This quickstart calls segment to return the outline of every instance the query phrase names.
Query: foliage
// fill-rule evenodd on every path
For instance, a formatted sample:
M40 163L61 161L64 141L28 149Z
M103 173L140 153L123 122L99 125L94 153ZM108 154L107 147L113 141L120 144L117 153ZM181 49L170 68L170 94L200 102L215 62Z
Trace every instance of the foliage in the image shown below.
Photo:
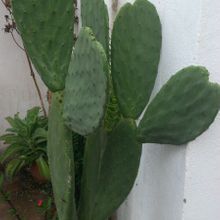
M39 107L35 107L27 111L25 118L21 118L18 113L13 117L7 117L6 119L11 127L5 130L7 133L1 136L0 139L2 141L7 145L8 145L6 149L0 157L1 163L6 163L6 174L10 179L14 176L22 169L30 166L36 163L42 173L45 177L49 178L46 147L47 143L47 118L41 115Z

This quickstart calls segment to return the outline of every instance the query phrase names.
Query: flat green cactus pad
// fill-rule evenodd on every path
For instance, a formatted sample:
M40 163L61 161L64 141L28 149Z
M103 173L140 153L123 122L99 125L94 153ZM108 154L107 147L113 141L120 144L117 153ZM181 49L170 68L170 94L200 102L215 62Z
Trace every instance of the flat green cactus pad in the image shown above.
M52 101L49 114L49 122L48 145L48 152L49 164L54 195L59 217L60 220L76 220L76 211L74 197L74 156L72 144L72 133L69 129L65 127L64 122L62 118L63 104L63 96L61 92L53 93Z
M90 27L93 31L97 40L102 44L106 52L106 53L108 57L109 49L109 20L107 7L104 1L105 0L81 0L81 9L82 25L85 27Z
M88 138L85 151L84 172L82 182L82 190L79 213L79 220L106 220L119 206L125 199L130 191L133 185L137 175L141 153L141 145L136 142L136 126L134 121L122 119L112 132L106 133L103 129L99 129L96 134L93 135Z
M116 18L114 25L112 36L112 69L113 83L122 113L126 117L136 119L141 113L145 107L148 101L155 82L160 57L161 43L161 26L158 14L154 6L146 0L137 0L132 6L129 2L123 6Z
M55 92L64 88L65 82L65 78L67 73L70 60L73 43L73 18L74 20L73 0L58 0L54 1L50 0L12 0L13 14L20 32L26 49L36 69L44 82L50 90Z
M75 47L74 53L70 64L69 73L66 80L66 85L64 101L64 117L67 125L74 131L82 135L86 135L92 132L98 128L104 115L105 108L107 99L108 71L108 65L106 56L103 48L101 44L96 41L94 37L90 28L86 27L87 28L82 28L77 41Z
M175 145L183 144L194 139L207 129L214 119L220 108L220 85L208 82L208 71L202 67L191 66L180 71L168 81L154 99L147 109L143 118L140 123L138 130L138 139L143 143L177 144Z

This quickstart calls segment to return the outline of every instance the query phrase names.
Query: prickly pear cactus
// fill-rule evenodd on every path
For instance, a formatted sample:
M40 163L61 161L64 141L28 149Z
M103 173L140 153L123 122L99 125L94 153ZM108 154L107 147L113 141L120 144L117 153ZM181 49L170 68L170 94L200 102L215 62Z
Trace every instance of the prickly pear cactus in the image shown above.
M82 18L83 27L79 35L71 61L73 16L72 9L72 0L45 1L39 0L13 0L13 12L26 48L36 68L50 90L55 91L65 88L64 105L61 92L55 93L50 107L49 122L48 152L51 176L58 212L60 220L105 220L115 211L128 195L134 183L138 170L141 154L141 143L183 144L194 139L208 128L213 121L220 108L220 85L208 82L208 71L202 67L191 66L180 71L171 78L149 105L138 127L133 120L138 118L148 103L156 78L160 55L162 37L160 19L154 6L148 0L137 0L132 4L128 3L120 10L115 21L111 41L111 65L107 60L109 53L109 29L107 8L103 0L81 0ZM78 211L76 213L74 193L74 161L71 132L66 125L74 131L87 137L84 158L83 175L81 181L81 190L77 189L80 194Z
M177 145L185 143L194 139L208 128L215 118L220 108L220 89L219 85L208 81L209 73L204 67L191 66L180 71L176 74L168 81L150 104L146 111L144 116L140 123L138 130L138 139L143 143L150 143L173 144Z
M82 182L82 191L79 212L79 220L102 220L107 219L124 200L130 191L137 174L141 153L141 144L138 143L136 139L136 126L134 121L122 119L118 124L111 132L106 132L102 127L94 134L88 137L85 151L84 170Z
M73 2L72 0L58 0L54 1L50 0L12 0L13 12L17 25L23 39L24 45L27 50L32 62L46 85L53 92L64 89L65 85L65 78L67 74L73 43L73 21L74 17Z
M98 128L101 123L104 113L107 100L107 94L108 78L109 70L106 56L103 48L101 44L96 41L91 29L87 27L88 28L82 28L75 46L75 48L70 65L69 73L66 79L66 85L64 101L64 118L68 126L74 131L82 135L86 135L92 133Z
M138 118L145 107L150 97L155 81L157 74L158 65L160 57L161 41L162 40L161 33L161 26L158 14L154 6L149 2L145 0L138 0L132 5L128 3L124 5L118 14L114 23L111 46L112 46L112 52L111 54L113 83L121 112L126 117L136 119Z

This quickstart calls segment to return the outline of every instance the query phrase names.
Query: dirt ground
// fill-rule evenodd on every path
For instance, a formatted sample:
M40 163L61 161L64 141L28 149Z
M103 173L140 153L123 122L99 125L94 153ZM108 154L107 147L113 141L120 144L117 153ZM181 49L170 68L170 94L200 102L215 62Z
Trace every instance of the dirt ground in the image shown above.
M9 192L10 196L9 197L17 211L18 214L21 218L21 220L45 220L45 219L44 215L40 212L39 206L38 208L37 203L39 200L44 200L46 197L45 193L43 193L41 189L39 189L31 184L29 184L29 180L25 181L19 178L20 179L18 179L12 183L6 183L4 188L4 192ZM17 218L10 213L11 208L7 201L1 198L0 205L0 220L18 220L18 218ZM1 197L3 197L2 194Z

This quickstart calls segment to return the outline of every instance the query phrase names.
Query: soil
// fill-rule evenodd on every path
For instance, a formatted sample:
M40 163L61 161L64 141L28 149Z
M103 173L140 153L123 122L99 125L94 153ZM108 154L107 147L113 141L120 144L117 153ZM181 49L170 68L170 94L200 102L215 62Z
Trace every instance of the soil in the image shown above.
M4 184L3 192L5 192L9 193L9 198L12 203L17 211L17 214L20 216L21 220L44 220L46 219L44 215L40 209L37 204L39 200L43 200L43 201L49 196L47 195L51 195L51 187L50 183L44 184L39 184L35 182L34 181L31 176L26 173L21 175L15 179L11 182L9 181ZM1 198L3 198L2 194L1 192L0 211L0 220L18 220L18 218L14 216L10 212L11 208L7 201Z

